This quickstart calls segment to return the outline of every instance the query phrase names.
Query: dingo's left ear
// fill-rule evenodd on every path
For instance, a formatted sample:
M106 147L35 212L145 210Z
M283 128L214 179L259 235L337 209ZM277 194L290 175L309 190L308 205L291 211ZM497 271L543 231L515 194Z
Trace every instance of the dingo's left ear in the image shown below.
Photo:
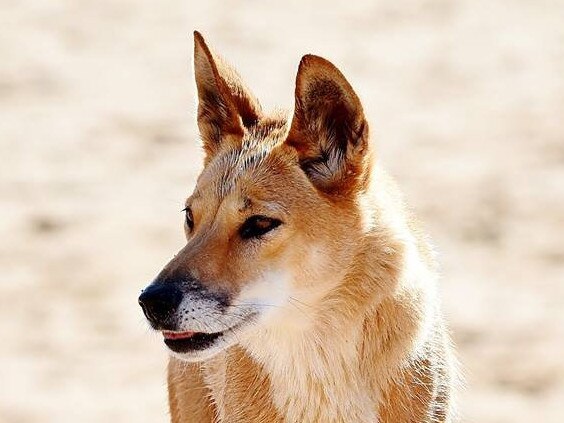
M261 106L256 98L245 85L236 71L228 64L212 52L199 32L194 31L194 69L199 102L198 107L198 125L208 159L220 149L228 146L237 147L240 142L246 128L250 127L258 120L261 113Z
M346 193L359 187L366 178L368 141L368 128L361 103L350 84L339 70L330 62L318 56L306 55L301 59L296 81L294 114L286 143L297 150L301 166L317 188L325 192Z

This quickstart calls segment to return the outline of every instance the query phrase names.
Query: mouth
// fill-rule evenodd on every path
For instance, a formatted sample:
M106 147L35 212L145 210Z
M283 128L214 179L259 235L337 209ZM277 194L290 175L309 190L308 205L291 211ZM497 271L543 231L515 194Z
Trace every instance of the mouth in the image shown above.
M253 314L237 324L222 331L212 333L191 331L176 331L162 330L165 345L174 353L183 354L184 358L186 355L196 357L201 355L207 350L222 350L233 344L237 341L237 333L242 327L246 326L254 320L257 315Z
M183 332L163 331L164 343L173 351L179 353L184 353L204 350L210 348L219 338L223 336L224 332L208 333L187 331Z

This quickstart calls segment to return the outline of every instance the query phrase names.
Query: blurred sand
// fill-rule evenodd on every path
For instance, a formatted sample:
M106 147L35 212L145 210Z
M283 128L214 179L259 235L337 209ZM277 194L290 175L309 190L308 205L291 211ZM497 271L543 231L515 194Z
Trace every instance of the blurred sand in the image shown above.
M462 421L475 423L560 422L564 413L564 249L564 2L544 0L467 0L311 1L307 2L225 1L76 0L72 1L0 0L0 158L0 422L166 422L167 418L164 375L165 355L160 340L149 332L136 303L137 293L183 243L181 205L199 171L201 156L195 143L194 92L190 63L193 29L200 29L220 52L236 65L266 106L291 106L295 71L301 55L310 52L325 55L341 67L365 102L382 160L403 187L411 204L426 224L442 256L444 302L467 378L467 388L461 395Z

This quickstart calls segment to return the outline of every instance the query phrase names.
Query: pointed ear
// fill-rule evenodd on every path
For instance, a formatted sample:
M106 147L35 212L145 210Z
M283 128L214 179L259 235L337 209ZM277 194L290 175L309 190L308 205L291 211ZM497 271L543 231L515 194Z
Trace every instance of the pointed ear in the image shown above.
M316 187L325 192L346 193L358 188L366 178L368 155L368 128L360 101L351 86L340 71L332 63L318 56L306 55L301 60L297 75L295 93L295 108L290 130L286 142L297 150L301 167Z
M219 151L219 149L228 146L234 147L238 146L246 128L252 126L260 118L261 110L259 102L244 84L236 71L228 64L212 52L199 32L194 31L194 66L196 83L198 95L198 125L208 159Z

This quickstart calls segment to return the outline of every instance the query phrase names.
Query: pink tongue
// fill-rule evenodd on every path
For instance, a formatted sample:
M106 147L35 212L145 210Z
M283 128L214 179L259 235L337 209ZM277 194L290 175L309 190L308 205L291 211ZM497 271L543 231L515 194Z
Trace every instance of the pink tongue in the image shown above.
M189 331L183 332L179 332L163 331L163 334L164 338L169 339L185 339L190 338L196 333L194 332Z

